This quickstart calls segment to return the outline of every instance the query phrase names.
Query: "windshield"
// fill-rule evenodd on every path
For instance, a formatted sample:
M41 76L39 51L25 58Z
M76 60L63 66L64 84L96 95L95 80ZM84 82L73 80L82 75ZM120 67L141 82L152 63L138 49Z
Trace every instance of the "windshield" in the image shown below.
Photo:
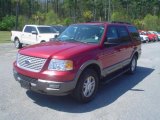
M90 43L99 43L99 41L100 41L104 31L104 26L100 25L72 25L68 27L57 39L63 41L73 41L77 42Z
M39 32L42 33L54 33L53 29L50 27L38 27Z

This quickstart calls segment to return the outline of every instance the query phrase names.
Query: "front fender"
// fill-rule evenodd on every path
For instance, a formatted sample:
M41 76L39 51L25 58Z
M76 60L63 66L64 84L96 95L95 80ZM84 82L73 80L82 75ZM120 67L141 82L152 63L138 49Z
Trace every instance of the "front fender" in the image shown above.
M78 71L74 80L77 81L78 81L79 78L83 71L90 65L94 64L98 66L99 66L101 73L102 75L102 66L99 61L95 60L89 60L85 62L84 62L80 67Z

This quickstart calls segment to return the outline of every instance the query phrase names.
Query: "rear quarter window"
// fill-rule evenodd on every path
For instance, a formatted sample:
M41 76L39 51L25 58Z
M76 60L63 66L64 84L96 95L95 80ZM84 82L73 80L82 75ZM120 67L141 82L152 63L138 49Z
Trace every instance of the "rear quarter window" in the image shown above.
M128 29L133 40L137 40L140 41L140 38L139 33L136 27L132 26L128 26Z
M131 41L131 39L128 32L126 27L124 26L118 26L117 28L118 30L119 38L122 43L127 43Z

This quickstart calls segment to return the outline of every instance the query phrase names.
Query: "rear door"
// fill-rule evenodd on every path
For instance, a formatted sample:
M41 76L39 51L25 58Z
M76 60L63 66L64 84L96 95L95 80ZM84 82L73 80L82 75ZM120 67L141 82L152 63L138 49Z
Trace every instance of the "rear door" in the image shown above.
M121 43L120 47L121 46L120 50L121 52L120 59L124 64L124 65L129 63L131 58L131 56L133 52L133 48L134 46L128 30L126 26L119 26L117 27L120 43Z

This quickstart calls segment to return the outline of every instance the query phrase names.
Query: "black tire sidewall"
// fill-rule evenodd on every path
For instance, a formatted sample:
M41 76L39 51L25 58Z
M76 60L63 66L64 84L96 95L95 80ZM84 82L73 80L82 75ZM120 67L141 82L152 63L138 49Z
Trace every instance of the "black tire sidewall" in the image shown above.
M74 97L79 101L83 103L86 103L92 100L95 96L98 89L98 83L99 79L98 81L98 76L96 72L94 70L90 69L86 69L81 75L76 86L74 93ZM82 90L83 90L83 86L85 81L87 77L88 77L91 76L95 78L95 87L94 91L92 95L88 97L85 97Z
M14 42L16 48L18 49L22 47L22 45L17 37ZM17 45L19 46L16 46L16 42L17 40L19 44Z
M137 64L137 57L134 55L131 61L129 68L129 73L134 74L135 70L136 72ZM136 66L135 64L135 68L136 69L132 70L132 63L135 58Z

